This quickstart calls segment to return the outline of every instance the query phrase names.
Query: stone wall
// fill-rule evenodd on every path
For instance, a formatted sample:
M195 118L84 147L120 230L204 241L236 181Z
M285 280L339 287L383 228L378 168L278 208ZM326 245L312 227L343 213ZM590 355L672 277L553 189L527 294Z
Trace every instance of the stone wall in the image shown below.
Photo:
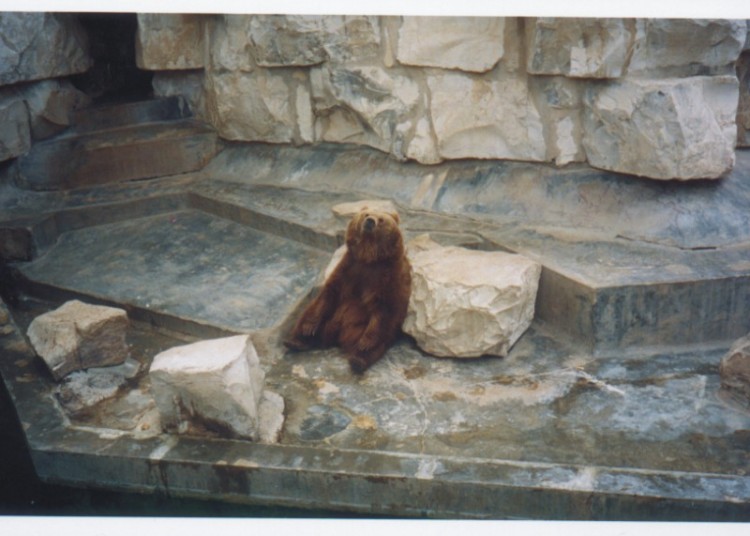
M448 159L478 158L550 162L559 166L584 161L595 167L658 179L718 178L733 168L735 146L750 146L750 40L745 20L690 20L356 16L138 15L139 29L135 45L138 67L155 72L153 84L156 95L184 94L198 116L210 122L226 140L291 144L348 143L370 146L399 158L431 165ZM65 77L86 71L91 65L85 34L74 16L43 13L0 13L0 163L26 152L33 140L50 136L68 126L70 110L85 103L86 97L72 87Z
M0 13L0 162L14 158L28 151L33 140L43 139L59 132L70 124L70 114L73 109L86 103L87 97L73 87L64 77L86 71L91 66L86 35L73 16L41 13Z
M746 144L745 129L750 128L747 52L740 63L743 93L739 134L737 124L740 85L735 71L742 51L747 49L748 28L745 20L658 20L636 19L376 17L359 16L218 16L140 15L139 20L140 66L157 71L153 85L160 94L185 93L198 112L216 126L224 139L299 144L326 142L363 144L392 154L395 158L429 164L460 158L505 159L556 163L587 162L596 167L658 179L719 178L733 167L736 141Z

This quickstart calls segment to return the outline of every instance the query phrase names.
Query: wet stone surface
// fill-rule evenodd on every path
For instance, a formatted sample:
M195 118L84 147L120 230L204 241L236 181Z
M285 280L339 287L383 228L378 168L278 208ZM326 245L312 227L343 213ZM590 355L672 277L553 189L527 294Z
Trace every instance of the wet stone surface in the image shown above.
M728 348L722 335L750 327L738 323L702 345L682 338L689 331L703 336L721 328L720 321L743 322L749 265L741 264L746 244L718 252L669 249L644 241L607 237L579 228L549 225L554 213L531 225L531 209L518 215L523 225L509 225L510 213L492 219L457 217L401 197L417 194L415 166L391 167L370 154L356 166L356 154L333 152L324 163L332 171L302 184L307 168L278 148L261 148L254 155L223 154L221 173L71 192L64 196L20 192L2 200L12 217L28 216L37 245L34 259L13 264L20 301L7 311L0 306L0 370L23 424L39 474L45 479L78 485L398 515L612 519L748 519L750 499L750 412L727 403L720 396L719 362ZM353 376L338 349L288 354L280 342L339 241L344 225L330 210L334 204L372 198L376 178L394 189L407 239L426 232L442 244L526 252L545 266L538 304L560 306L559 315L539 315L505 358L458 360L428 356L406 335L364 376ZM277 445L231 440L209 433L188 438L162 433L146 372L154 356L166 349L207 337L212 333L250 333L266 376L266 388L284 397L286 422ZM32 319L72 297L122 306L134 322L127 333L130 355L139 365L113 384L118 388L85 399L78 395L90 387L103 387L91 370L75 392L55 383L22 335ZM488 192L498 186L487 178L458 187L452 194L477 204L468 212L494 214ZM590 338L617 340L606 352L594 353ZM450 171L457 182L471 166L457 163ZM662 334L686 346L654 345ZM343 169L356 169L363 177L343 180ZM713 310L725 314L706 326L703 318ZM262 183L277 173L284 177L281 186ZM559 318L585 321L574 330ZM434 205L452 203L446 190ZM717 288L725 293L702 305ZM614 188L632 193L619 178ZM553 267L565 285L549 278ZM313 158L308 169L324 165Z

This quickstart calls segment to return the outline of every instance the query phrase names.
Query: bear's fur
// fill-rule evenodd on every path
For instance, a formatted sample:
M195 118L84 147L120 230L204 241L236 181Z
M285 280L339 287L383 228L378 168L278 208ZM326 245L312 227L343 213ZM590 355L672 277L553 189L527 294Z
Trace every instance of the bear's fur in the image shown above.
M300 350L338 346L343 349L353 371L360 374L382 357L398 336L405 318L411 291L411 270L405 251L397 214L369 210L365 208L351 219L346 232L346 253L324 284L323 288L303 312L285 343L291 349Z

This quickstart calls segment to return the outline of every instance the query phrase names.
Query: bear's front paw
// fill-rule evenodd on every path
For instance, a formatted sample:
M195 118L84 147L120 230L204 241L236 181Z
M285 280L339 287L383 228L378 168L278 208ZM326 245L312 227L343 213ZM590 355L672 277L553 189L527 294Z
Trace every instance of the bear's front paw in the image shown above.
M300 323L296 331L300 335L304 337L313 337L316 335L320 323L318 319L314 318L309 318Z
M353 373L360 375L364 373L367 368L369 367L369 363L365 360L357 356L349 356L348 361L351 369Z

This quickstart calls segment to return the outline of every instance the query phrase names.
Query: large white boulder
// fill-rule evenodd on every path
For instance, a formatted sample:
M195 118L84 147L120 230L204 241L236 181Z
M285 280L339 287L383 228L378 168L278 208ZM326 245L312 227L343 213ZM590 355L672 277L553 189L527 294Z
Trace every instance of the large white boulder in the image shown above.
M498 17L432 17L410 16L404 18L399 30L396 58L400 63L408 65L434 67L475 72L485 72L490 70L502 59L504 52L505 19Z
M510 349L532 323L541 265L522 256L503 252L476 251L454 246L446 247L433 245L411 244L409 248L409 256L412 267L412 293L403 330L415 339L420 348L433 355L444 357L472 358L487 355L506 356Z
M283 399L280 404L278 395L264 394L265 376L255 349L248 334L203 341L169 349L155 356L149 371L153 395L161 417L162 427L166 430L181 433L190 433L196 430L208 430L229 436L255 440L275 437L279 433L267 429L261 430L261 423L267 423L280 428L279 415L283 413ZM270 405L266 409L261 407L265 399Z
M126 341L126 334L129 323L126 312L117 308L87 304L73 299L57 309L36 317L29 326L27 334L32 345L39 356L44 360L55 379L59 380L73 371L95 367L102 367L122 364L128 358L129 350Z
M736 76L717 76L665 79L625 79L589 85L584 96L584 131L583 144L589 163L595 167L657 179L689 179L718 178L730 171L734 165L737 130L736 119L738 99L738 84Z

